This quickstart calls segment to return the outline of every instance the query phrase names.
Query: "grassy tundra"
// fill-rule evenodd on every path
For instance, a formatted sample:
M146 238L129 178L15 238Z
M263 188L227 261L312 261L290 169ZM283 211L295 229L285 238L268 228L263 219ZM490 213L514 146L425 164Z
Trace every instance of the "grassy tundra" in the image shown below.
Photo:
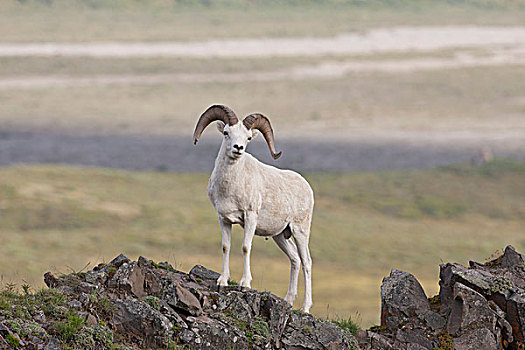
M241 115L261 109L269 116L276 130L277 145L282 138L366 137L380 131L389 135L398 132L450 134L464 131L505 138L509 134L523 138L525 71L523 64L393 73L373 71L320 79L262 81L169 82L106 85L54 86L53 80L114 75L118 77L181 74L263 74L332 62L379 62L418 59L452 59L459 53L481 58L492 54L492 48L457 48L432 51L310 57L240 59L130 58L0 57L0 124L3 130L52 130L57 132L156 135L192 135L197 115L210 103L230 104ZM488 258L496 248L511 244L524 251L524 163L497 161L478 168L454 167L426 170L347 174L305 173L317 194L311 245L314 262L314 313L320 316L353 316L359 310L363 326L378 322L379 284L392 267L416 273L430 295L437 291L437 264L443 261ZM220 266L220 233L215 213L205 194L208 174L170 174L45 166L17 167L0 169L0 271L3 283L41 285L43 271L50 269L65 272L109 259L122 251L134 258L138 255L169 261L183 270L200 263L217 270ZM119 0L0 0L1 43L30 43L53 42L74 43L115 41L130 42L187 41L234 38L322 37L394 26L493 25L516 26L525 24L525 1L491 1L479 0L453 1L407 0L383 1L260 1L224 0L219 1ZM284 295L288 281L288 260L273 243L255 239L253 254L253 287ZM241 277L241 233L237 229L233 235L232 276ZM36 77L52 82L44 87L2 88L2 83L14 79L27 82Z
M437 291L438 263L451 260L466 263L468 258L484 261L498 248L512 243L518 250L524 250L525 207L523 201L525 194L525 163L497 160L477 168L466 166L445 167L440 169L344 174L316 173L306 174L316 194L316 204L310 245L314 262L313 285L314 305L312 312L319 316L346 317L360 313L363 326L377 323L379 314L379 288L381 280L393 268L410 271L420 278L429 296ZM207 174L185 174L141 172L65 167L21 166L0 169L0 205L2 241L0 248L0 268L4 283L30 284L36 288L42 284L42 273L49 269L64 273L109 260L122 251L135 259L139 255L167 261L186 271L198 262L216 270L221 266L220 244L221 236L214 211L206 196ZM272 242L255 237L252 255L253 287L284 296L288 281L288 260ZM241 242L243 233L237 227L232 234L232 278L238 280L242 272Z

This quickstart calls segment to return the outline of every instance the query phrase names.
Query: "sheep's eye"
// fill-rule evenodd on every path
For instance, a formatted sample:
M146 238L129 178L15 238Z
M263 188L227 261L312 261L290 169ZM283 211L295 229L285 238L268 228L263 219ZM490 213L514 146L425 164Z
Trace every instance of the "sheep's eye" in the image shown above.
M252 137L248 137L248 141L251 141L252 139Z
M222 133L226 136L228 136L228 132L226 131L225 131Z

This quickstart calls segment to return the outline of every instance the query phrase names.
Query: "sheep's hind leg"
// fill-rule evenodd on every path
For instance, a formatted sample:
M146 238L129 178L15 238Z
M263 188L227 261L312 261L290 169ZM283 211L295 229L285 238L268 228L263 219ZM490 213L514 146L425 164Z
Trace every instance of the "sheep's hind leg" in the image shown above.
M290 269L290 278L289 285L287 293L285 297L285 301L292 305L297 296L297 289L298 277L300 265L300 259L297 248L293 240L285 238L285 233L289 234L290 233L285 231L291 229L287 228L282 233L278 235L273 237L274 240L279 247L288 257L290 261L291 268Z
M244 267L243 275L239 283L242 288L251 288L252 275L251 274L250 259L251 249L253 238L255 234L257 219L257 213L249 211L244 214L244 236L242 249L243 253L243 257Z
M219 216L219 221L222 232L222 244L223 260L222 271L220 276L217 281L217 285L220 287L228 285L228 281L230 276L229 263L229 258L231 243L231 233L232 225L226 222Z
M308 245L309 243L309 228L295 227L291 227L292 233L297 246L302 266L304 276L305 290L305 295L303 305L301 309L304 312L308 313L312 305L312 285L311 280L312 262Z

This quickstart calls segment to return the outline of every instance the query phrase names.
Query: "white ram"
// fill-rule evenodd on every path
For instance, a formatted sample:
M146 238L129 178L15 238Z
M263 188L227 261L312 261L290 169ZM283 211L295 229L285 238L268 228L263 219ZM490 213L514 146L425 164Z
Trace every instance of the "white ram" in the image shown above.
M222 105L214 105L207 109L199 118L193 137L195 145L204 130L212 121L218 121L218 129L224 136L208 186L208 196L218 213L222 236L223 261L222 272L217 282L218 286L226 286L230 277L229 260L232 224L240 224L244 229L243 250L244 270L240 283L240 287L251 288L250 252L254 235L272 238L288 257L291 263L290 282L285 299L291 306L297 295L297 284L300 264L302 264L305 284L305 296L301 311L308 312L312 305L311 278L312 262L309 249L309 240L314 201L313 191L307 181L298 173L288 170L282 170L262 163L245 151L248 143L261 131L275 160L282 154L275 151L273 131L269 120L261 114L249 114L240 123L232 109Z

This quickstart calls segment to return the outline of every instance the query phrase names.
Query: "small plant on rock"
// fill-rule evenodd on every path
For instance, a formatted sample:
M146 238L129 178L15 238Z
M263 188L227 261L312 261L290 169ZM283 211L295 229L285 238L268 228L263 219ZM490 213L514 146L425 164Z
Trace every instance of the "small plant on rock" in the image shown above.
M6 342L13 348L18 348L20 344L20 342L18 338L11 334L7 334L7 335L5 338Z
M65 343L71 343L75 338L77 334L85 324L85 320L74 311L69 311L66 316L66 320L58 322L54 325L53 333Z
M453 338L448 332L444 331L442 331L442 332L438 334L439 347L434 349L435 350L454 350Z
M355 322L353 321L351 317L347 318L349 319L341 319L339 318L335 320L332 320L332 324L333 323L342 329L347 335L354 336L356 335L358 330L359 330L359 325Z

